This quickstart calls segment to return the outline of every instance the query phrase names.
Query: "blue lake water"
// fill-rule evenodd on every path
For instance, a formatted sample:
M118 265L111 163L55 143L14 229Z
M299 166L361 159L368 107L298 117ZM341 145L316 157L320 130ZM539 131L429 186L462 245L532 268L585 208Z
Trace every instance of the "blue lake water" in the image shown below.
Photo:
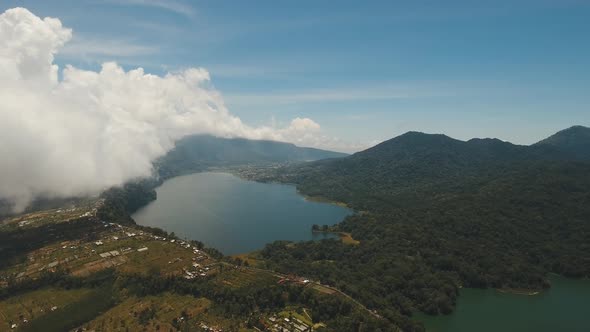
M157 189L158 199L132 215L136 222L141 225L158 227L184 238L198 240L228 255L247 252L263 248L265 244L278 240L300 241L324 238L334 236L318 233L311 233L312 224L331 225L339 222L353 212L349 209L331 204L308 201L298 194L295 187L289 185L260 183L244 180L228 173L204 172L173 178L165 182Z
M416 319L421 320L425 325L427 332L495 332L499 331L508 332L585 332L590 331L590 280L584 279L578 280L555 276L551 277L552 288L537 295L531 296L501 293L493 289L461 289L456 309L452 314L445 316L429 316L422 314L417 315Z

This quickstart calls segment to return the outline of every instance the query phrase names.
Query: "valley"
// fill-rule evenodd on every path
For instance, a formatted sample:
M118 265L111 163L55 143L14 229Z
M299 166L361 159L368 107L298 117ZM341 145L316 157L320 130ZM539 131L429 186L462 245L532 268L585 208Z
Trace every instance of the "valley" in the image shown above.
M5 266L0 271L0 308L4 308L0 317L3 328L22 331L35 331L41 326L48 330L102 329L134 330L139 328L153 331L175 329L201 331L247 331L258 325L278 332L281 325L301 327L305 332L315 326L319 329L332 325L331 321L340 315L364 317L378 325L388 325L350 298L316 281L249 266L238 259L222 256L217 250L205 248L201 242L182 240L159 229L105 222L95 217L102 203L98 201L94 207L76 208L77 217L72 218L71 211L54 210L25 215L5 221L0 232L16 229L23 233L42 226L50 228L66 223L72 228L79 227L77 236L62 238L37 248L19 247L14 265ZM52 221L41 223L33 222L41 214ZM337 312L325 312L336 305ZM347 312L337 313L343 304ZM85 308L80 311L73 311L80 306Z
M43 324L55 324L53 329L116 329L243 331L254 329L274 331L303 329L343 331L365 328L386 331L449 331L470 320L478 306L461 300L467 289L515 290L528 294L560 294L560 290L551 288L551 272L571 278L588 278L590 267L588 258L590 166L584 158L554 146L517 146L494 140L457 141L441 135L409 133L352 156L308 162L211 164L197 173L168 179L147 179L107 191L98 198L66 208L38 211L5 219L1 229L3 258L0 273L3 287L2 300L23 302L23 310L4 315L4 324L23 330ZM49 292L49 299L72 290L68 303L38 300L37 292ZM74 303L94 302L78 315L70 313ZM569 320L571 331L579 330L583 321ZM134 318L120 316L130 310ZM446 318L429 318L425 315L442 315ZM313 234L320 235L324 240L314 240Z
M217 249L227 256L261 249L265 244L279 240L302 241L335 237L335 235L311 232L312 224L332 224L340 222L348 215L352 214L351 210L335 205L308 201L296 193L295 187L281 184L267 184L245 181L227 173L211 172L202 172L170 179L156 189L158 199L135 213L131 217L140 225L164 228L180 237L203 241L206 245Z
M590 332L590 78L590 2L577 0L443 1L346 1L34 0L0 0L0 332Z

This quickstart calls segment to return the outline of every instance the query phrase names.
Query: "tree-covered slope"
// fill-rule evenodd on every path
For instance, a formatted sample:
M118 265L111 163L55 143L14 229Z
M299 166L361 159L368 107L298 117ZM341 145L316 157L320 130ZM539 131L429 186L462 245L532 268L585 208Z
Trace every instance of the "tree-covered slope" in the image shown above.
M551 146L570 153L580 159L586 160L590 160L590 128L582 126L574 126L561 131L535 144L537 146Z
M272 141L258 140L251 140L240 138L221 138L208 135L196 135L186 137L177 142L174 149L156 163L161 176L167 177L201 170L208 167L215 166L293 162L312 161L322 159L343 157L347 154L317 149L298 147L292 144Z
M262 172L255 178L296 183L301 192L343 202L362 212L330 228L334 231L350 233L361 244L352 246L334 242L314 242L295 244L273 243L261 251L269 267L319 278L346 291L369 307L374 308L393 321L405 321L399 317L419 310L429 313L448 313L454 308L459 286L516 289L542 289L550 285L546 274L553 272L573 277L590 277L590 163L581 161L575 155L554 146L519 146L493 139L478 139L462 142L445 136L408 133L367 150L339 160L328 160L286 167L273 173Z
M453 191L461 188L465 181L477 181L498 175L508 169L533 163L551 162L570 159L569 154L551 146L520 146L494 139L473 139L466 142L453 139L443 135L433 135L414 132L410 132L345 158L318 161L284 168L271 175L286 182L297 183L300 190L310 195L324 196L334 200L345 202L360 210L388 208L387 204L398 206L398 196L420 192L428 197L428 193Z

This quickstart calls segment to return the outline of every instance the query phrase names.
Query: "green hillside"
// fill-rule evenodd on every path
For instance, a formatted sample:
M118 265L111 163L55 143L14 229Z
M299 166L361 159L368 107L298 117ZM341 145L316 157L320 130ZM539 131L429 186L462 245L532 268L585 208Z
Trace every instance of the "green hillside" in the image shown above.
M550 286L547 276L550 271L572 277L590 277L590 163L580 161L570 150L546 145L519 146L493 139L476 139L464 142L441 135L433 135L411 132L345 158L291 166L272 171L265 170L249 177L262 181L281 181L296 184L302 193L345 203L360 212L341 223L328 228L333 231L350 233L360 244L352 247L338 242L304 243L289 245L278 242L267 246L262 253L269 267L288 272L311 275L348 292L370 308L374 308L396 323L418 310L433 314L450 312L454 307L459 287L491 287L511 290L520 289L539 290ZM405 330L419 329L406 321Z

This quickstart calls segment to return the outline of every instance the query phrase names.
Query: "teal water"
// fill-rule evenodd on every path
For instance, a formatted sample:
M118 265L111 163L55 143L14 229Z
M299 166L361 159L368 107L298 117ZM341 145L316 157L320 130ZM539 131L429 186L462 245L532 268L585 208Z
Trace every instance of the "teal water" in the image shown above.
M243 180L230 174L222 173L204 172L173 178L167 181L157 188L157 199L133 215L136 222L141 225L158 227L184 238L198 240L228 255L247 252L263 248L265 244L278 240L298 241L333 237L335 236L310 232L312 224L336 224L353 212L349 209L331 204L307 201L297 193L295 186L276 184L266 184Z
M416 315L416 319L424 323L428 332L470 332L474 331L485 332L521 332L525 331L538 332L590 332L590 280L576 280L555 276L551 278L552 286L549 290L533 296L520 295L501 293L495 290L462 289L458 301L456 309L451 315L443 316Z

